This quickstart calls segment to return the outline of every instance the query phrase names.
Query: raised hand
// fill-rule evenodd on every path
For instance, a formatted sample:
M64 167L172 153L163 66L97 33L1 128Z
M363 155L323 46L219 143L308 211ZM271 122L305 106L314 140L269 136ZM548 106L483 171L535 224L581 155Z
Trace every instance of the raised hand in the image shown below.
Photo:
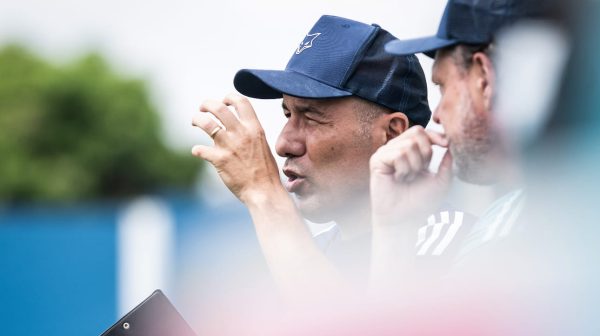
M414 126L399 136L391 140L385 145L379 148L370 161L370 186L373 217L373 225L381 225L399 223L415 218L424 218L431 212L435 210L438 203L445 195L452 179L452 160L449 150L445 155L437 173L431 173L428 169L433 154L432 145L438 145L444 147L448 147L448 141L442 134L426 131L422 126Z
M214 139L214 146L197 145L193 147L192 154L208 161L216 168L222 180L233 193L244 203L252 202L257 197L265 196L274 189L284 190L280 180L276 163L266 140L264 131L257 118L255 111L247 98L236 94L229 94L221 102L214 100L208 100L203 102L198 113L193 118L192 124L202 129ZM208 113L214 115L223 126L219 125ZM236 116L227 106L232 106L239 116Z

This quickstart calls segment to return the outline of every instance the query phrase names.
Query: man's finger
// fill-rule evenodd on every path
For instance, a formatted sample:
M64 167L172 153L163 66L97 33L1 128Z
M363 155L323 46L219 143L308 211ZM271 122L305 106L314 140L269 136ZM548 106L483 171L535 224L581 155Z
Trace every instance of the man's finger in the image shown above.
M453 175L453 159L450 150L447 150L443 157L437 172L436 178L441 184L448 185L451 183Z
M246 97L234 93L230 93L224 98L223 103L228 106L233 106L239 115L240 119L250 121L258 121L256 114L250 102Z
M433 151L432 147L433 143L430 140L429 136L424 131L423 134L419 134L419 135L414 137L414 140L418 146L419 151L424 165L429 166L429 164L433 155Z
M192 148L191 152L193 156L203 159L209 162L214 165L218 157L218 150L215 148L210 146L200 145L196 145Z
M213 100L206 100L201 104L200 108L200 112L209 112L213 114L228 130L232 130L236 129L239 125L239 121L235 115L229 109L226 105L220 102Z
M391 144L395 146L405 146L408 142L419 145L417 149L419 151L422 158L423 162L427 164L430 162L433 152L432 148L431 148L434 143L431 141L427 131L421 126L412 126L409 130L397 137L389 141L388 144Z
M386 175L394 173L394 157L389 155L389 151L387 147L380 147L371 157L369 161L370 170L372 175L375 174L382 174Z
M204 131L212 138L217 142L220 137L225 133L225 129L221 126L212 118L208 115L204 113L195 113L192 119L192 125L202 129Z
M417 142L413 142L407 150L404 155L409 165L410 169L410 175L415 175L421 171L427 168L423 159L419 146Z
M411 173L411 170L410 165L407 159L403 157L398 157L394 162L394 180L404 182L409 174Z
M448 138L443 134L431 131L426 131L428 132L425 132L429 138L429 140L434 144L443 147L448 147L449 143Z

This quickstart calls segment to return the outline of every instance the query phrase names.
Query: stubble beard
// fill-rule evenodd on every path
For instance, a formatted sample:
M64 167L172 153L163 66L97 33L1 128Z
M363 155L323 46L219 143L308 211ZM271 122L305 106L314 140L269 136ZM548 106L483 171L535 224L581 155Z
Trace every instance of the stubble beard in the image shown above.
M452 140L450 146L450 150L454 160L454 168L458 178L466 182L481 185L487 185L495 183L498 179L500 165L497 159L500 146L500 138L492 123L491 118L485 114L474 113L472 104L467 104L470 112L463 120L460 136Z

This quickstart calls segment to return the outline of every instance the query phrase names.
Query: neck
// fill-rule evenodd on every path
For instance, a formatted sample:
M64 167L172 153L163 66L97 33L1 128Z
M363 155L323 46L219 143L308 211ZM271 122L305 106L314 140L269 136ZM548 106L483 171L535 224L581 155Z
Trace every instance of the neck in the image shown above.
M520 167L521 166L516 156L511 153L505 153L502 157L502 159L495 160L494 169L487 169L495 172L494 175L498 177L490 186L494 193L495 198L500 197L509 192L515 189L523 186Z
M343 211L337 215L335 221L339 228L343 240L349 240L366 234L371 232L371 216L370 201L368 197L366 198L361 198L355 202L351 202Z
M510 192L523 186L518 163L514 161L505 161L502 165L502 169L498 169L494 174L495 179L489 183L483 184L474 183L457 179L454 180L453 187L447 198L453 206L478 216L482 215L494 201Z

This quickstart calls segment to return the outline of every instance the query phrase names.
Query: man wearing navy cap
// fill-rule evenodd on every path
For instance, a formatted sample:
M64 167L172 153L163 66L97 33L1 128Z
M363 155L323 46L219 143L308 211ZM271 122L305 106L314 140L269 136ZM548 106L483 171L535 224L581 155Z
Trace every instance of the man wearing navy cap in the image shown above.
M473 184L494 185L498 193L498 200L484 213L467 238L468 244L458 254L457 261L468 252L479 246L501 239L510 233L522 207L524 198L522 189L516 188L510 159L502 139L503 135L493 113L493 106L496 87L496 75L493 58L495 37L502 29L524 18L534 18L544 13L543 3L533 1L501 0L450 0L447 5L436 36L409 40L395 40L386 45L386 51L400 56L416 53L422 53L435 58L432 74L433 80L440 88L442 96L432 118L444 127L449 150L443 160L442 171L454 165L454 171L460 179ZM416 129L401 135L379 149L371 161L372 203L382 205L373 209L374 243L377 260L385 260L385 251L377 255L377 250L386 251L386 246L395 246L399 240L388 233L385 224L390 224L388 213L408 217L423 210L424 201L436 199L447 187L451 180L430 174L426 170L431 158L431 145L440 143L432 140L431 134L423 129ZM386 280L390 275L383 272L378 276ZM385 270L387 266L383 265L378 268ZM382 203L380 198L391 202Z
M248 100L238 95L229 95L222 101L205 101L192 123L214 138L215 146L194 146L193 154L212 163L229 189L249 208L262 248L276 278L292 291L302 288L311 288L311 277L315 274L322 276L319 282L326 285L325 277L338 278L337 272L331 269L303 223L302 216L314 222L336 221L341 237L351 239L370 231L369 159L376 149L407 130L412 125L426 126L430 118L425 77L415 55L395 57L385 52L384 46L395 38L381 27L332 16L322 16L295 50L285 70L240 70L233 79L236 89L247 96L263 99L283 98L283 113L288 120L280 134L276 146L277 154L286 158L283 171L287 178L283 187L262 129ZM212 113L223 125L218 124L204 112ZM227 107L231 106L238 112L238 119ZM286 190L295 196L297 209ZM368 253L358 256L368 263ZM350 258L354 264L364 265L361 261ZM367 266L359 271L369 275Z

